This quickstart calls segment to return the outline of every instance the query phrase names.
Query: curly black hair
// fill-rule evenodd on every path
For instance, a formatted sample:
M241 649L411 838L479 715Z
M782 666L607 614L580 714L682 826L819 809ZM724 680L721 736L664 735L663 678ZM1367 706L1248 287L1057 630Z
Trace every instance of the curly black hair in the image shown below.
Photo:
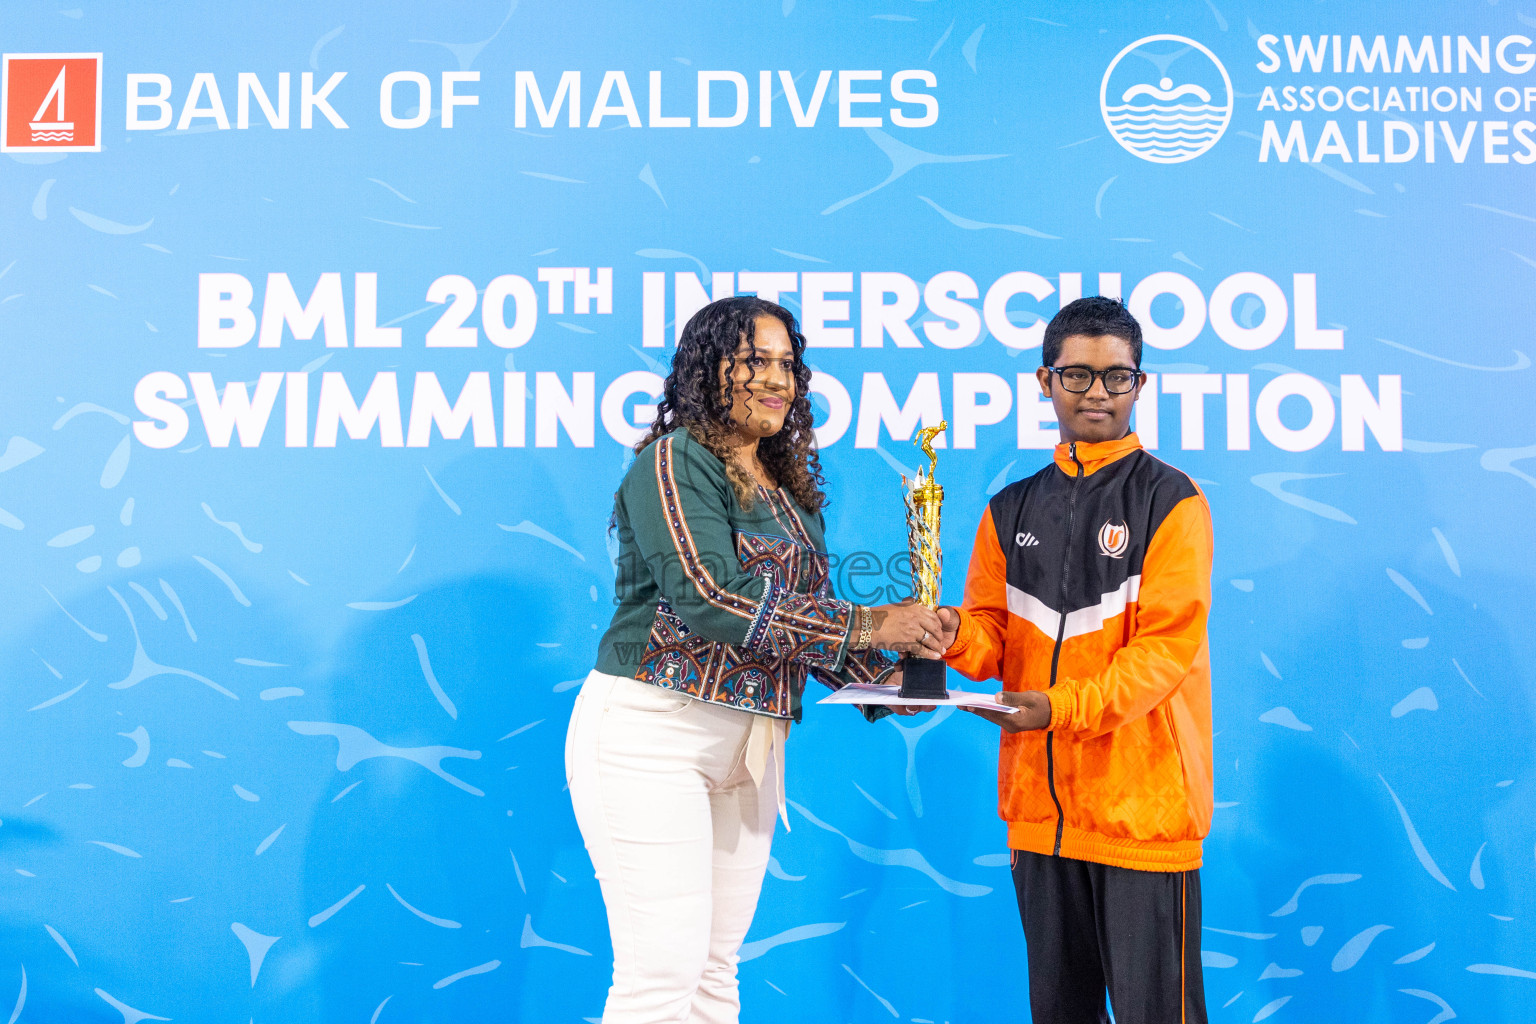
M829 501L821 488L825 483L814 442L812 410L809 399L812 372L803 359L806 342L792 313L781 306L754 296L738 296L714 301L697 312L683 328L653 424L634 448L637 454L658 438L681 427L722 460L741 507L751 508L756 486L749 474L730 459L735 426L731 418L731 398L726 382L734 378L737 350L744 342L755 347L755 324L760 317L774 317L784 325L793 349L795 394L780 432L759 441L758 458L773 476L807 511L818 512Z
M1124 341L1130 346L1135 366L1140 367L1143 348L1143 334L1141 326L1123 303L1117 299L1100 296L1080 298L1062 307L1046 326L1042 348L1042 366L1054 366L1059 357L1063 340L1076 334L1091 337L1114 336Z

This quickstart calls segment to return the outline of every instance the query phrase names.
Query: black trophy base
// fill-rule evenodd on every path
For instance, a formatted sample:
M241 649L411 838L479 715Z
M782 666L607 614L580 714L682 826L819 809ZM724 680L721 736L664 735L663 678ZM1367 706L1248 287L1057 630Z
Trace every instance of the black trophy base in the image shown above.
M909 699L947 700L949 695L946 685L947 663L941 659L929 659L904 656L901 660L903 680L898 696Z

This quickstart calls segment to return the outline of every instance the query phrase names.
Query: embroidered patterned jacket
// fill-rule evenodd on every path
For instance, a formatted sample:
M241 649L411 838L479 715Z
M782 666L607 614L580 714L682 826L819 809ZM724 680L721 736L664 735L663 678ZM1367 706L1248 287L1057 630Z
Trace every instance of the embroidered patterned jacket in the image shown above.
M799 719L801 696L808 672L833 689L854 681L877 682L896 665L892 657L877 650L848 650L854 605L833 596L821 514L804 511L784 489L759 488L753 508L741 510L721 460L682 429L658 439L637 456L616 495L615 518L620 547L615 588L618 607L599 647L597 669L683 692L695 698L763 715ZM870 708L871 719L886 713L885 708Z

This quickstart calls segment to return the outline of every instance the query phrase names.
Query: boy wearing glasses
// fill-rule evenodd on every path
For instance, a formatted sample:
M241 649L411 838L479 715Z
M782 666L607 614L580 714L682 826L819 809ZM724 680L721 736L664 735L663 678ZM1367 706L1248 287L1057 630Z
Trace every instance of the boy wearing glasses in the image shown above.
M1120 301L1096 296L1068 303L1047 325L1038 380L1056 409L1061 439L1050 466L994 495L978 527L961 608L941 607L949 665L972 680L1002 679L999 701L1019 708L1013 715L967 708L1002 727L998 808L1007 825L1014 881L1027 945L1031 1010L1036 1023L1106 1021L1105 992L1119 1024L1204 1023L1199 868L1213 805L1210 678L1206 625L1210 599L1212 531L1207 500L1190 478L1144 451L1128 422L1143 383L1141 327Z

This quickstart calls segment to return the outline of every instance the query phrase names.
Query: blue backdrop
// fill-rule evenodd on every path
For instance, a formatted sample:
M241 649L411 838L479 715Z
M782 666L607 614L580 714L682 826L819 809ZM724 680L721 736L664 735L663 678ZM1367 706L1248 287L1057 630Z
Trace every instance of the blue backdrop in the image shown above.
M16 1021L571 1021L599 1016L611 963L601 901L564 792L561 751L570 706L612 605L608 507L679 316L717 292L771 291L808 321L843 596L900 591L900 472L916 466L912 427L946 415L946 599L960 598L968 544L988 494L1046 464L1050 425L1031 386L1040 325L1071 294L1120 293L1155 324L1145 358L1159 385L1137 413L1143 436L1210 495L1217 537L1212 620L1217 812L1206 848L1204 962L1213 1020L1521 1020L1536 996L1532 597L1536 447L1529 352L1536 265L1534 18L1512 5L874 2L590 4L477 0L459 4L7 5L7 148L0 171L0 1011ZM995 806L995 730L963 714L867 725L850 710L810 706L791 743L790 812L742 959L744 1020L979 1021L1026 1018L1024 953ZM20 54L101 54L99 98L99 151L58 150L61 122L87 137L91 88Z

